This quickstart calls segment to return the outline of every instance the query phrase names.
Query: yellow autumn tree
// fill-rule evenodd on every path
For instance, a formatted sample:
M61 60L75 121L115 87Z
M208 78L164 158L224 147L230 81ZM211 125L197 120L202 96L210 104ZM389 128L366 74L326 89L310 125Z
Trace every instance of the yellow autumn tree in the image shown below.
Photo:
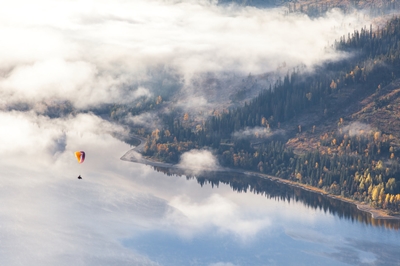
M159 135L160 131L157 129L151 132L153 133L151 134L153 139L158 140L159 139Z
M267 121L268 120L264 117L262 117L261 120L261 125L266 125Z
M375 186L374 188L373 186L371 197L372 201L376 201L374 202L378 201L379 193L380 192L377 186Z
M298 172L296 175L296 177L300 182L302 180L302 176L301 173Z
M379 140L381 133L378 131L374 133L374 140L377 141Z

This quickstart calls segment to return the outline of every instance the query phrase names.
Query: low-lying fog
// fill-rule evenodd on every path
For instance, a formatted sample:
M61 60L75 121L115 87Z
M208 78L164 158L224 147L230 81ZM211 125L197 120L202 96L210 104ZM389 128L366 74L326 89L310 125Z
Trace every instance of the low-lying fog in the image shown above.
M210 187L202 188L193 180L164 176L147 167L118 160L130 147L114 138L112 134L125 135L126 129L106 121L90 113L78 114L82 111L106 103L129 103L141 97L157 96L158 84L163 81L159 74L176 76L184 91L181 106L187 106L189 96L204 89L195 81L210 73L217 76L244 77L251 73L257 75L279 69L283 73L300 64L305 64L309 70L326 60L333 60L346 56L327 48L336 39L352 30L369 24L369 18L359 11L345 15L338 10L329 11L324 17L313 19L301 14L284 15L282 8L262 9L232 5L219 5L213 1L164 1L160 0L112 1L34 1L16 0L2 5L0 12L0 33L2 37L0 48L0 194L2 205L0 209L0 265L159 265L156 261L126 244L124 240L149 231L169 232L186 241L211 230L245 245L261 232L270 232L272 225L270 214L277 206L259 196L238 194L223 186L217 192ZM61 118L43 116L48 105L56 106L68 101L78 112ZM313 216L292 213L291 208L282 210L280 215L313 224ZM77 150L86 150L87 158L84 164L78 165L72 153ZM208 106L208 99L200 94L197 103ZM235 265L230 261L217 261L213 265ZM190 164L190 156L183 159L182 164ZM328 223L334 219L330 216L323 216ZM133 123L140 123L137 117L132 119ZM84 180L76 180L80 173ZM141 114L150 118L154 114Z
M338 10L332 10L322 17L312 19L302 14L285 15L284 8L263 9L233 5L219 5L212 1L163 1L159 0L113 1L33 1L17 0L4 5L0 11L0 32L3 37L0 52L1 59L0 66L0 108L4 109L16 104L25 103L38 112L44 112L40 102L59 101L70 101L75 108L89 108L103 103L130 102L140 97L153 96L164 76L178 76L177 83L181 83L188 96L205 89L204 74L211 73L218 78L231 80L235 76L239 80L251 73L255 75L277 71L284 74L295 66L306 65L308 69L327 60L335 60L346 56L328 48L335 40L353 30L370 24L370 18L360 11L345 15ZM208 100L201 99L193 101L205 106ZM223 81L221 87L228 86Z
M201 186L194 179L188 180L183 176L169 176L156 172L149 166L123 161L119 159L131 147L109 135L111 130L117 131L121 129L90 114L85 114L63 119L51 119L26 113L0 113L0 129L1 148L0 153L0 199L2 203L0 210L0 265L262 265L266 261L273 265L294 265L299 260L309 264L317 261L326 265L346 265L346 260L362 263L367 258L370 263L395 261L398 248L398 235L339 218L322 210L309 208L298 202L284 202L251 193L239 193L222 184L217 188L208 184ZM182 165L200 167L206 165L215 165L215 161L199 159L210 155L206 152L190 152L182 161ZM78 164L74 155L75 150L84 150L87 158L83 164ZM383 254L379 248L369 249L373 246L387 246ZM77 179L78 174L82 176L82 180Z

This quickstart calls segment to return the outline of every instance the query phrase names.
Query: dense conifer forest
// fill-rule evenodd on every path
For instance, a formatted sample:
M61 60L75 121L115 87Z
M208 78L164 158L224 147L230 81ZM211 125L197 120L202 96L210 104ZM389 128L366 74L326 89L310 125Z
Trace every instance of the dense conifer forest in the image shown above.
M287 130L292 120L310 109L320 110L319 117L330 117L333 107L343 100L344 104L348 104L359 95L372 95L400 77L400 18L394 17L382 28L365 27L337 40L330 49L337 49L348 54L348 59L335 62L328 62L311 73L295 68L272 86L262 91L257 97L241 106L218 113L201 123L194 126L188 113L182 117L173 112L163 115L164 127L148 133L144 154L162 161L177 163L181 154L192 149L209 149L214 152L222 166L244 169L269 174L321 188L333 194L368 202L374 206L398 212L400 207L400 180L399 151L396 143L397 137L390 133L378 129L353 133L346 130L346 121L340 118L334 131L325 132L319 136L318 147L301 153L296 152L286 144L287 139L306 130L315 137L315 128L320 125L298 125L291 130ZM240 133L250 128L256 129L251 137L241 137ZM385 99L375 99L376 108L387 106ZM281 133L286 125L285 134Z

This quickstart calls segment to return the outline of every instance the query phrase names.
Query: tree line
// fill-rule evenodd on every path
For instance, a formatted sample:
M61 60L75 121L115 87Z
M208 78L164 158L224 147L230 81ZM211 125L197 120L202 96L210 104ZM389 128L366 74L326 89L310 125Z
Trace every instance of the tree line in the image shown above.
M164 128L155 130L149 134L144 154L168 162L178 162L180 155L191 149L212 148L215 152L221 165L262 172L322 188L329 192L362 201L367 201L376 206L399 212L400 204L400 172L397 148L392 145L393 137L378 131L365 133L359 132L354 135L339 130L320 136L319 149L299 155L287 148L284 142L264 139L256 146L251 139L235 137L234 133L249 128L260 128L266 131L279 129L281 125L310 108L321 107L322 115L329 116L330 102L342 92L355 89L355 93L372 93L396 79L400 76L400 19L396 17L386 23L385 27L374 30L365 28L342 37L333 44L335 49L352 54L350 59L326 63L312 74L294 70L270 87L265 89L254 99L240 107L234 108L213 116L202 123L195 126L187 121L188 117L177 117L174 112L163 116Z

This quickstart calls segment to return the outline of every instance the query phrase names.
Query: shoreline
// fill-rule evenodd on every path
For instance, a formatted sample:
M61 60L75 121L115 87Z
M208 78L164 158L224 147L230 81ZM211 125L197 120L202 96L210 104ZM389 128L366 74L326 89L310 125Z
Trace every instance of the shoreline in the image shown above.
M241 170L237 169L225 168L222 167L213 171L218 172L231 172L240 173L249 176L254 176L287 185L292 187L296 187L313 193L317 193L330 198L344 202L356 205L357 209L364 212L370 213L373 219L400 220L400 216L394 216L389 214L384 210L373 207L366 203L361 202L351 199L336 195L331 194L319 188L285 179L278 177L251 171ZM126 152L120 159L125 161L143 164L158 167L163 167L173 169L179 169L184 171L187 169L182 169L176 164L166 163L149 159L142 156L142 153L144 146L146 140L141 137L135 136L141 143L134 148Z
M255 176L273 181L290 186L299 188L313 193L317 193L330 198L351 204L356 205L357 209L364 212L371 214L372 218L377 219L383 219L400 220L400 216L395 216L388 214L385 210L376 208L371 206L367 203L359 202L355 200L336 195L331 194L319 188L289 180L284 179L266 174L263 174L255 172L249 172L243 171L244 174L249 175Z

